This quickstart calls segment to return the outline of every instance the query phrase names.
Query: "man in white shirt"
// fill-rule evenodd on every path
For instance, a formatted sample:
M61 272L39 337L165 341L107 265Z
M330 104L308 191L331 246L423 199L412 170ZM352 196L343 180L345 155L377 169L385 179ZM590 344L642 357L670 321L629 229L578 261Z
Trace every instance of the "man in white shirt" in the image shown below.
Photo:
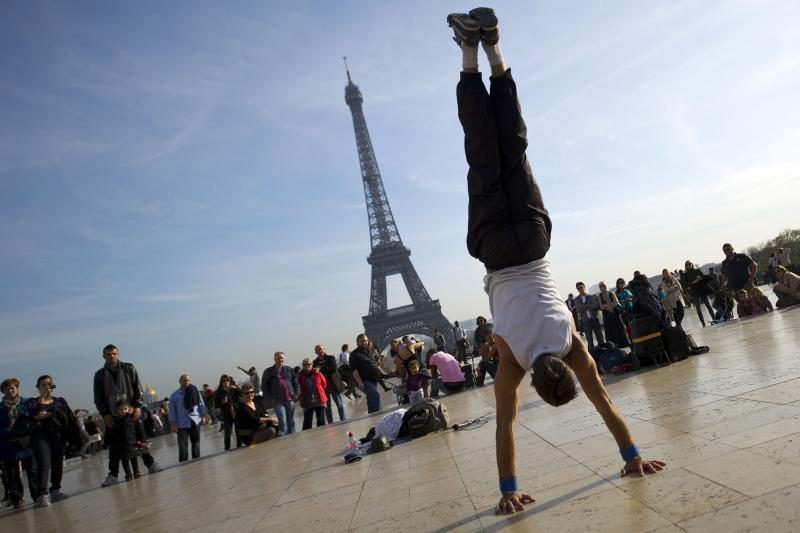
M468 343L466 339L466 334L464 329L460 326L458 321L455 321L453 330L456 346L456 355L459 361L466 361L467 354L468 348Z

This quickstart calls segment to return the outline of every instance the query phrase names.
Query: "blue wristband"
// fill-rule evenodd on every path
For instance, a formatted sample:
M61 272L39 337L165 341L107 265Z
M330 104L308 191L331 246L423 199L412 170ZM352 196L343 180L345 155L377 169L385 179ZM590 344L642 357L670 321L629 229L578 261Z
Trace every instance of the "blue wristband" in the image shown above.
M499 485L501 493L510 493L518 491L519 489L518 483L516 477L513 477L505 479L499 479Z
M636 444L631 444L630 446L620 451L622 459L627 462L632 460L640 456L640 452Z

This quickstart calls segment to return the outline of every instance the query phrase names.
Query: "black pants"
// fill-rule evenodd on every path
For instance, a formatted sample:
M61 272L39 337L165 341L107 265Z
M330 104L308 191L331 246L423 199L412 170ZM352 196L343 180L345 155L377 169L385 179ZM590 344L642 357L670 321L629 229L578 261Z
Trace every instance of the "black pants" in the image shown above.
M122 464L123 470L127 478L140 472L137 458L131 455L127 444L119 444L115 443L109 447L109 476L118 477L120 464ZM151 459L153 458L148 455Z
M465 382L461 381L462 382L442 382L443 387L447 392L451 393L463 391L465 387Z
M177 436L179 452L179 462L183 462L188 460L188 449L189 441L191 441L191 451L192 459L200 458L200 448L199 444L200 436L199 426L195 423L191 421L191 427L187 428L178 428Z
M525 153L528 144L526 126L522 117L515 84L509 69L504 76L490 78L490 94L486 89L479 73L462 73L457 89L458 112L465 136L465 151L469 169L467 178L469 198L467 246L470 254L483 262L487 269L494 270L527 263L541 258L549 251L552 225Z
M31 446L34 452L38 471L38 485L37 490L39 495L47 494L48 489L47 484L49 478L50 484L50 492L60 491L63 472L64 445L58 435L52 430L43 430L34 433L31 437Z
M230 450L231 446L231 439L233 431L235 428L235 423L234 418L228 415L222 415L222 422L224 434L224 450ZM239 437L238 430L236 433L236 445L237 449L241 444L241 441Z
M6 490L12 503L16 503L24 499L24 489L22 477L22 470L26 473L31 494L31 498L35 501L38 495L37 487L38 485L38 479L33 457L28 457L19 460L5 461L0 463L2 470L3 480L6 485Z
M317 406L319 407L308 408L304 410L304 418L302 430L310 429L312 427L313 417L316 413L317 427L326 425L325 412L325 406Z
M673 316L676 323L676 327L682 328L682 321L685 315L684 306L679 300L677 303L676 301L676 306L673 310Z

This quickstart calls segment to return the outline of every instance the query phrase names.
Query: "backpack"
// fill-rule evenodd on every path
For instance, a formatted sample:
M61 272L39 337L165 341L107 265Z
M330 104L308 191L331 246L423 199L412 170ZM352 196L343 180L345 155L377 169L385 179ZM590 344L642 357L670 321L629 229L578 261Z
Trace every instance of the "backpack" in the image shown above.
M613 368L625 364L626 362L624 354L620 349L616 348L613 349L600 354L598 361L598 365L603 373L611 373Z
M406 412L403 417L402 425L406 427L408 435L415 439L440 430L449 428L449 418L446 407L438 401L430 398L427 398L412 405Z

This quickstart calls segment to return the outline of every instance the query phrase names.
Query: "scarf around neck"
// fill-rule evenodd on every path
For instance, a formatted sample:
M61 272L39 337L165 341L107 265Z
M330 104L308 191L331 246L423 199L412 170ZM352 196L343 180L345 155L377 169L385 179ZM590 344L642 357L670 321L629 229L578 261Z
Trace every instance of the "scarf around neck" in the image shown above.
M122 362L117 363L116 372L107 365L104 366L104 382L109 411L114 412L116 404L119 400L130 401L133 393L127 374L122 367ZM116 381L113 374L116 373Z
M200 396L199 391L195 385L189 384L184 391L184 407L186 408L187 412L191 413L195 406L199 405L200 401Z
M15 422L17 414L17 408L21 400L18 395L14 400L9 400L3 397L3 404L8 407L10 421L12 428Z

